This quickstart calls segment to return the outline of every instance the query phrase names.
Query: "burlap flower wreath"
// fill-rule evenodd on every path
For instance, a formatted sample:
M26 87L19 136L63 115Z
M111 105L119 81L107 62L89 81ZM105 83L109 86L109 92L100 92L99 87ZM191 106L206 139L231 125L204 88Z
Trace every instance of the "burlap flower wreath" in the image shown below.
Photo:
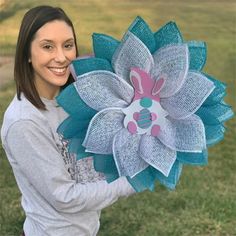
M96 171L104 173L108 182L114 181L120 176L125 176L137 192L147 189L153 190L156 179L170 189L174 189L179 179L184 164L195 165L206 165L208 160L207 148L223 139L225 130L224 122L233 116L232 108L223 101L226 94L226 85L202 71L206 60L206 43L197 41L185 42L175 22L169 22L156 32L154 34L147 24L141 17L137 17L128 29L121 41L103 34L93 34L93 42L94 56L78 58L72 62L71 70L76 82L65 89L57 98L58 103L68 112L69 116L58 128L58 132L69 141L69 151L76 154L78 160L92 154Z

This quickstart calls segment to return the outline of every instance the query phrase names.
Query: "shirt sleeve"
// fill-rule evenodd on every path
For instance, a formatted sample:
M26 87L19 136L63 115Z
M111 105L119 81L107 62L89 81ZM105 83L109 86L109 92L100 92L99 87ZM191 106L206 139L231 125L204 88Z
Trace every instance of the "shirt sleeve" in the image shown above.
M34 187L49 203L51 205L59 211L66 213L75 213L81 211L100 210L115 202L120 197L127 196L135 192L124 176L109 184L105 181L100 181L93 183L82 184L74 182L66 169L62 157L56 144L52 136L49 131L44 130L31 120L23 120L15 123L11 126L6 137L6 144L11 156L18 164L22 172Z

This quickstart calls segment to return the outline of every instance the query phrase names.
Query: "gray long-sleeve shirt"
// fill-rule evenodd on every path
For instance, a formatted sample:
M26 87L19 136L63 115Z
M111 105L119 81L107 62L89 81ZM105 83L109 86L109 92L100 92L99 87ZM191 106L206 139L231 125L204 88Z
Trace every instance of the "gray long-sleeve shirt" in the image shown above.
M71 236L96 235L99 228L99 224L100 210L115 202L119 197L128 195L134 193L134 191L125 178L120 178L110 184L100 178L102 176L95 172L92 165L92 160L88 158L83 160L79 163L72 159L68 160L68 153L63 156L63 143L56 131L57 127L67 116L63 109L57 106L57 102L43 99L48 111L41 111L36 108L23 96L21 102L15 97L5 113L1 133L2 143L14 173L17 183L22 194L22 206L26 215L26 219L24 225L24 229L26 236L62 236L66 235ZM68 172L68 165L74 170L73 175ZM76 174L80 176L75 177Z

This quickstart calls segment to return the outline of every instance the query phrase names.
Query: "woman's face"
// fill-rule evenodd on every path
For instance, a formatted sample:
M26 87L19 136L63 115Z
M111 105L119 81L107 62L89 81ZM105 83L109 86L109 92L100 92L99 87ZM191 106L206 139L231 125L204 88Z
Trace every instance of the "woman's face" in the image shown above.
M34 38L31 44L30 53L31 56L29 60L32 64L34 71L34 80L36 88L40 96L49 99L53 99L59 92L61 86L65 85L68 79L70 73L69 69L69 65L72 60L76 58L76 49L75 42L72 29L67 23L63 21L56 20L47 23L40 28L36 33Z

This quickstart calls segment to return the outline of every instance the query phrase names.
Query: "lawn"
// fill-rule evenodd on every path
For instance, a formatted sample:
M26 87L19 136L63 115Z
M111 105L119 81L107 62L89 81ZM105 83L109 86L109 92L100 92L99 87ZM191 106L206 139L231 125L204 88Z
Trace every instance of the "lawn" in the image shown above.
M105 33L119 39L137 15L142 16L154 31L169 21L175 21L179 27L186 41L191 40L201 40L206 42L208 47L208 58L204 71L227 84L227 90L228 94L225 100L236 110L236 2L232 0L141 0L71 0L67 1L39 0L0 0L0 56L14 56L16 39L21 19L26 10L39 4L47 4L61 6L72 19L75 26L81 55L92 51L91 36L93 32ZM101 227L99 236L190 236L194 235L207 236L232 236L236 234L236 120L235 118L226 123L227 132L224 140L209 149L209 164L204 167L197 167L185 166L179 183L175 191L169 191L157 183L154 192L143 192L127 199L123 199L103 211L101 219ZM2 148L0 148L0 236L12 236L19 235L21 231L24 217L20 204L20 195L12 172ZM0 123L2 120L3 113L14 94L14 82L10 81L0 87Z

